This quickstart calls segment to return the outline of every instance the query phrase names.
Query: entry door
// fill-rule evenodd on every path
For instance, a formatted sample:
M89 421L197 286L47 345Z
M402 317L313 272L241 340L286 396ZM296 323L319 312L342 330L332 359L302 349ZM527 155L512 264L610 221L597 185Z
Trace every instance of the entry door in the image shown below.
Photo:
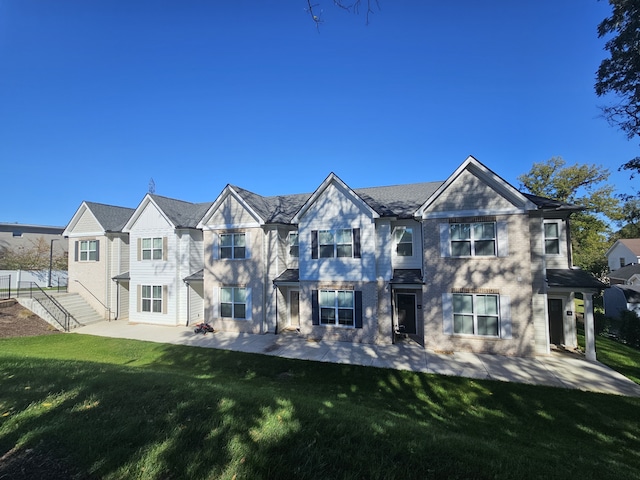
M297 290L291 290L289 296L290 294L289 303L289 323L290 327L296 328L300 328L299 304L299 300L300 292Z
M416 298L415 294L398 293L396 296L396 300L398 316L398 329L401 333L416 334Z
M550 336L550 343L557 345L564 344L565 340L564 337L564 324L563 303L562 299L548 299L549 332Z

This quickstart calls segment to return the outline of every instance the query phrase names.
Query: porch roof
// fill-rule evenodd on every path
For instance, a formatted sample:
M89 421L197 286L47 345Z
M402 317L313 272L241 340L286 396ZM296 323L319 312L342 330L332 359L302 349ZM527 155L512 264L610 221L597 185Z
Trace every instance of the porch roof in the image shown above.
M188 276L183 279L184 282L203 281L204 279L204 269L200 269L200 270Z
M272 281L275 285L289 283L299 283L299 269L287 269L281 274L276 278Z
M546 274L547 285L551 288L562 288L585 289L593 289L600 290L605 288L609 288L609 286L600 281L590 273L579 269L547 269Z
M126 281L130 280L130 272L124 272L126 273L122 273L113 277L112 276L112 280L117 281Z
M392 284L398 284L402 285L413 284L423 284L422 273L421 269L393 269L393 276L390 282Z

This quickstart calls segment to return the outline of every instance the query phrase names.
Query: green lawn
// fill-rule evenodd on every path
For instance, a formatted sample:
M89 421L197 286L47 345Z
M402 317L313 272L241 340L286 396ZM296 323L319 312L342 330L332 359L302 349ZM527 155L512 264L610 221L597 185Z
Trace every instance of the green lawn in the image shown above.
M572 478L589 479L640 478L640 399L541 387L342 365L308 362L241 353L71 334L0 340L0 457L12 448L46 450L84 478L197 479L421 479Z

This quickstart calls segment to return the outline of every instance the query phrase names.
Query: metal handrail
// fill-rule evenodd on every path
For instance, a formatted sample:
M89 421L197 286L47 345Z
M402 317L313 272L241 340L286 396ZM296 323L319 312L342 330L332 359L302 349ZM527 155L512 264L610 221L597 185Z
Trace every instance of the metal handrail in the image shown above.
M52 297L47 294L43 289L34 282L30 282L30 297L38 302L64 330L67 333L70 329L70 313ZM42 301L43 297L47 299L52 306L57 307L54 309L49 309L47 304ZM64 320L62 321L58 318L61 314ZM36 295L34 295L34 285L36 289ZM38 290L42 295L38 296L37 294Z
M109 307L104 304L100 299L96 297L96 295L78 280L73 280L76 282L81 286L108 312L108 321L111 321L112 311Z

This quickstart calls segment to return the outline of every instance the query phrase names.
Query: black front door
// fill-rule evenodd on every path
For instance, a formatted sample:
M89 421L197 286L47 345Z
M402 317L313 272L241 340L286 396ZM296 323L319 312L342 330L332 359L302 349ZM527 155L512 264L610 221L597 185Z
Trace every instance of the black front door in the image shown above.
M564 324L563 303L562 299L548 299L549 332L551 344L559 345L564 344Z
M416 298L415 294L408 294L398 293L396 297L397 310L398 314L398 331L401 333L416 334Z

